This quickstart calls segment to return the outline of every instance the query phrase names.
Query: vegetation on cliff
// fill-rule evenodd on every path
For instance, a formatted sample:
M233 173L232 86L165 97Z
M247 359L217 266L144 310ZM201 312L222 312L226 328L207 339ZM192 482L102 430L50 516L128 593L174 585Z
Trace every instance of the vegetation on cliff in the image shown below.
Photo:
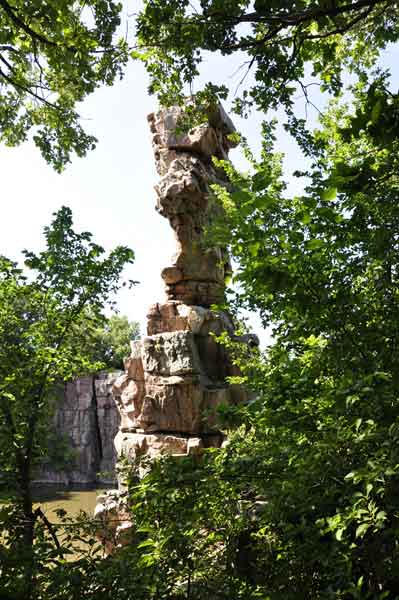
M87 317L79 329L75 327L75 334L79 337L82 350L87 356L90 356L92 361L100 364L102 369L111 370L123 370L123 360L130 354L130 342L138 339L140 331L139 323L135 321L130 321L126 315L112 314L109 318L104 318L100 324L96 319L92 320L90 313L87 313Z

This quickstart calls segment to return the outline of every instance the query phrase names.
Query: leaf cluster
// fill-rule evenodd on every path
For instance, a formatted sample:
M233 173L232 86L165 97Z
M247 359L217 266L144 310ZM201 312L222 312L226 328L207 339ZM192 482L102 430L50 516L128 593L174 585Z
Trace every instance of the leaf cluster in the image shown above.
M111 315L109 318L105 318L100 322L89 313L87 313L86 318L78 325L73 325L74 334L78 340L82 353L89 357L92 362L99 364L101 369L112 370L123 370L124 366L124 359L130 354L130 342L139 338L140 330L138 322L129 320L127 316L116 314Z
M307 65L311 67L311 75L323 91L336 95L344 88L342 74L348 70L358 75L366 73L375 62L381 50L389 43L398 40L398 3L384 0L360 0L350 3L340 0L333 3L322 0L302 0L294 2L234 1L205 0L194 4L187 0L153 0L146 2L137 19L137 38L142 50L134 54L143 60L151 78L150 91L157 94L163 104L181 104L187 91L199 73L201 63L208 52L221 54L226 57L242 51L247 58L243 64L244 74L240 83L241 93L235 100L236 112L245 114L253 105L264 112L284 106L289 112L292 108L296 91L300 87L308 101ZM210 81L214 96L225 97L226 91L223 86L219 89ZM252 78L246 77L252 70Z
M0 5L0 113L0 141L13 147L26 140L30 133L45 159L59 172L70 161L72 152L82 156L95 147L96 138L86 133L82 127L76 105L99 86L112 84L116 77L121 77L128 57L127 42L123 39L116 40L115 35L120 22L121 5L111 0L93 0L70 3L66 0L49 0L45 3L35 0L29 2L1 0Z

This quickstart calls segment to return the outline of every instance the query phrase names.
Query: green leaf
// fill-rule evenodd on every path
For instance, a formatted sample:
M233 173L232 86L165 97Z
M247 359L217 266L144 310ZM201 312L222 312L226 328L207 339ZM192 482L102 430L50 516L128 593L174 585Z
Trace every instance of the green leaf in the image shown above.
M344 533L345 533L345 528L340 528L335 532L335 536L338 541L342 541Z
M321 199L324 201L331 201L335 199L337 195L337 189L336 187L332 187L324 190L323 191L321 194Z
M364 536L370 527L370 523L363 522L365 523L361 523L356 529L355 536L356 538L360 538L364 537Z
M320 239L314 238L306 242L306 247L310 250L316 250L322 248L324 245L324 241Z

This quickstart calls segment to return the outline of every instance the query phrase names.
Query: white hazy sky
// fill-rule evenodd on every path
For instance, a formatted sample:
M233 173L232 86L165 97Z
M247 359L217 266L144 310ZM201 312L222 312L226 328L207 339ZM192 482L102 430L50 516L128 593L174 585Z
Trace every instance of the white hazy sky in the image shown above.
M109 250L120 243L132 247L136 255L135 263L126 273L127 277L138 280L139 284L129 291L125 290L119 294L118 303L120 312L141 323L143 334L145 330L145 317L149 304L164 300L163 283L160 276L161 269L168 265L174 250L173 234L167 220L156 214L154 185L157 180L146 116L156 108L156 100L147 93L148 81L143 67L137 63L131 63L124 79L110 88L102 88L88 98L81 108L81 113L85 118L85 129L100 139L96 149L84 158L74 158L72 164L59 176L44 161L32 142L28 142L17 148L0 147L0 171L2 200L0 230L0 253L14 260L20 260L22 248L38 251L43 245L42 229L52 220L52 213L65 204L73 210L75 229L92 231L94 240ZM227 83L232 90L231 101L240 76L234 74L244 58L236 56L231 58L209 57L204 66L203 79ZM282 130L278 140L280 150L286 153L286 167L288 173L303 166L303 160L296 149ZM260 116L255 114L246 121L233 118L237 127L249 140L254 147L258 147L260 139ZM245 166L237 150L230 156L237 166ZM259 324L255 318L252 323L264 342L268 335L259 331ZM139 1L129 3L128 13L136 12ZM304 100L298 99L299 106L304 112Z

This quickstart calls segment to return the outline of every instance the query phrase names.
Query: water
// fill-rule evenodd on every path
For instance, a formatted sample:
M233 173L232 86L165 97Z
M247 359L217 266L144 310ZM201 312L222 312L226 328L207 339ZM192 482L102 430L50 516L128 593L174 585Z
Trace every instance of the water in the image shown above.
M34 508L40 507L50 523L56 526L57 537L63 547L70 533L73 538L74 526L66 525L66 527L60 524L60 518L56 513L57 510L62 509L67 513L65 517L73 517L77 515L82 511L86 512L89 517L93 517L97 496L103 493L108 488L84 489L60 489L53 485L35 486L33 495L35 501ZM67 544L70 553L66 555L67 560L74 560L84 556L93 549L93 545L89 538L93 538L93 534L85 535L80 531L77 538L74 539L72 545ZM104 548L98 545L97 539L96 552L103 553Z
M40 507L48 520L54 526L59 541L63 546L69 533L73 533L74 524L71 528L67 523L66 528L60 523L61 519L56 513L57 510L62 509L66 512L66 517L73 517L77 515L82 511L86 512L89 517L93 517L97 496L103 493L110 488L104 487L93 489L85 489L81 487L78 489L61 489L55 485L42 485L33 487L34 509ZM87 537L80 532L79 535L84 535L85 539L78 537L73 540L73 545L68 544L69 552L66 556L67 560L74 560L91 550L93 545L89 539L93 537L92 533ZM98 547L98 541L96 552L103 552L102 546ZM0 497L0 506L2 501L7 503L8 499ZM2 531L0 527L0 543L2 536Z
M34 488L35 509L39 505L50 521L57 520L55 512L58 508L66 511L67 515L71 517L77 515L80 511L84 511L93 517L97 496L104 492L106 488L88 489L60 489L55 486L50 485L46 486L38 486Z

